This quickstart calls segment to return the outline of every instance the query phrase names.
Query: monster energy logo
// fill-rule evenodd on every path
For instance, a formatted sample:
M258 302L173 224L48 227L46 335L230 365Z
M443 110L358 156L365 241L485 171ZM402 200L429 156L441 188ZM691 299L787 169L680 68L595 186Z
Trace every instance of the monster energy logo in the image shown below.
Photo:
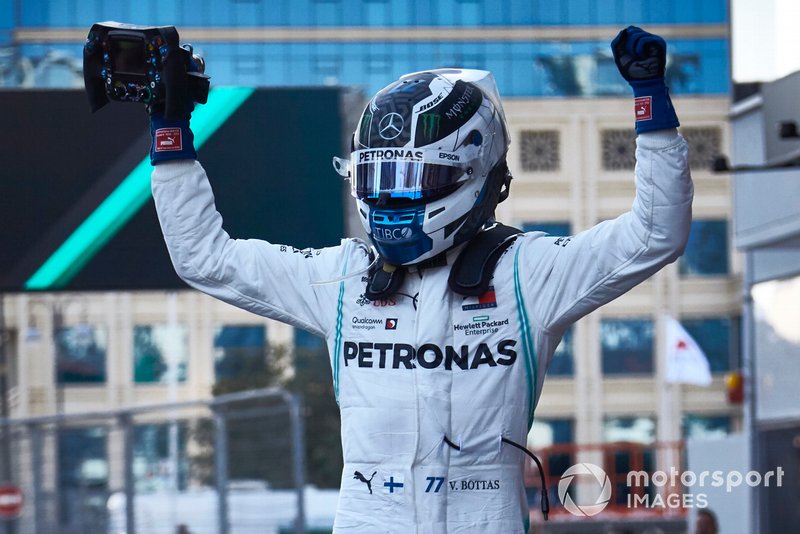
M424 137L429 141L431 141L437 138L439 132L440 122L440 115L437 113L421 114L418 119L422 121L422 128Z
M359 130L360 132L360 142L363 144L369 145L369 128L372 118L372 113L366 112L362 116Z

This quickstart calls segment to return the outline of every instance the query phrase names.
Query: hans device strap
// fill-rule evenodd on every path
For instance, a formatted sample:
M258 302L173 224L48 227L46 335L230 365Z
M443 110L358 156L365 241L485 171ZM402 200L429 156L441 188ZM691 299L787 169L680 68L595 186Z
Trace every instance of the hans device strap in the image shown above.
M406 269L402 266L395 266L386 263L380 256L374 266L370 269L365 293L365 297L370 300L378 300L390 297L395 294L402 284L405 277Z
M518 229L497 223L490 228L481 232L468 242L456 259L449 274L448 285L452 291L465 296L480 296L487 291L497 263L504 252L522 232ZM369 273L365 297L371 300L387 298L395 294L402 284L405 276L406 268L402 266L393 266L385 263L380 257Z
M457 257L451 269L448 281L448 285L452 291L465 296L479 296L487 292L496 266L503 253L522 232L515 228L498 223L490 228L479 233L471 240L467 244Z

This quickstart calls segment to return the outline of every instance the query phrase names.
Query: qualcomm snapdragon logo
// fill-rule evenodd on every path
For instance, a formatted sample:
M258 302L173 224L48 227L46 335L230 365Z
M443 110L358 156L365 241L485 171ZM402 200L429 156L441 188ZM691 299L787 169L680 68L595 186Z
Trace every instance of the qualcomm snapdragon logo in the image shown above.
M608 476L603 470L595 464L585 462L571 466L567 469L559 480L558 489L558 495L566 510L576 516L584 517L587 516L593 516L603 511L610 502L611 494L611 484ZM574 502L568 491L574 478L579 475L591 475L598 487L598 496L593 504L585 504L579 505Z

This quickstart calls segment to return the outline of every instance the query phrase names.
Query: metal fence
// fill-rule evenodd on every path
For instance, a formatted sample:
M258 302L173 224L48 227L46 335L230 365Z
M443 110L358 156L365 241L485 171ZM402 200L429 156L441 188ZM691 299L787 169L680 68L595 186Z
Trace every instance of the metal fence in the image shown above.
M0 444L8 473L1 486L21 489L24 500L19 516L0 520L0 531L4 534L46 533L51 534L194 534L305 533L304 449L300 399L285 391L271 388L218 396L211 400L137 407L124 410L19 419L0 419Z

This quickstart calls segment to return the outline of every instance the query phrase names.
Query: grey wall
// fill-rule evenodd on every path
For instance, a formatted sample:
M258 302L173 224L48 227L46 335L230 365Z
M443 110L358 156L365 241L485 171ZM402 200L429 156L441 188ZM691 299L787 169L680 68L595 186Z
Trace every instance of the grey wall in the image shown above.
M749 462L748 437L744 434L732 434L724 438L711 440L687 439L688 470L698 475L705 471L723 471L723 479L731 471L746 472ZM723 534L750 534L751 515L750 494L751 489L745 485L735 488L728 492L725 487L710 487L710 481L703 487L695 486L691 492L696 497L700 494L704 494L708 503L708 507L717 517L719 524L719 532ZM694 526L697 515L697 508L689 508L688 534L694 534Z

